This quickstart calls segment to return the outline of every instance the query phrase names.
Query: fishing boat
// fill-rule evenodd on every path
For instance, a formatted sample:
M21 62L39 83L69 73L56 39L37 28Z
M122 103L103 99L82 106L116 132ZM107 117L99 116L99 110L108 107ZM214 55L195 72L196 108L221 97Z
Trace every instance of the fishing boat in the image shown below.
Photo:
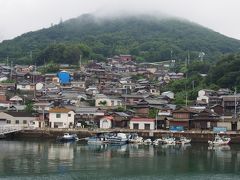
M143 143L143 137L141 137L136 134L131 134L128 141L130 143L137 143L138 144Z
M192 141L190 140L192 139L184 137L180 137L180 139L175 142L178 144L184 144L182 145L186 144L188 144Z
M105 134L100 134L102 133L98 134L92 137L86 138L88 144L93 144L97 145L106 144L109 142L108 138L109 136Z
M124 133L118 133L113 135L112 135L107 138L107 140L108 140L110 144L114 144L121 145L126 144L128 143L128 139L126 134Z
M225 137L221 137L218 135L217 134L214 138L214 140L210 141L211 140L208 141L209 145L227 145L231 140L231 138Z
M162 138L162 143L165 144L169 144L174 145L176 142L174 137L166 137Z
M161 138L157 138L159 139L155 139L153 142L153 145L157 145L162 144L162 139Z
M152 140L150 139L146 139L142 142L146 145L151 145L152 144Z
M75 134L64 133L64 135L57 138L58 141L66 142L71 141L78 141L79 139L77 135Z

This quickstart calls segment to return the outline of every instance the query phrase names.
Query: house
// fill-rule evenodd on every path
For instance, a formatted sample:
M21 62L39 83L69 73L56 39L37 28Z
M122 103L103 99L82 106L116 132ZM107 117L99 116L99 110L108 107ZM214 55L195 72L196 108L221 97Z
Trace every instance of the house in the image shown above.
M83 127L88 122L92 121L96 121L98 124L100 117L101 119L104 115L104 111L100 110L99 108L93 107L79 107L81 108L76 108L75 111L76 115L75 113L75 125L78 127Z
M10 100L10 102L14 103L19 104L23 102L23 98L20 97L16 95L17 96L14 96L8 100Z
M237 95L226 95L222 96L222 105L224 110L224 114L229 114L233 115L235 113L235 109L236 107L236 111L239 112L240 108L240 94L235 94Z
M117 128L127 128L129 127L129 123L131 116L128 114L124 112L115 112L111 115L113 116L112 127Z
M112 128L112 123L113 117L111 116L104 116L104 117L100 119L99 129L100 128L104 129L108 129Z
M182 109L174 110L172 113L173 118L169 120L169 128L174 127L179 127L179 126L183 128L184 129L189 129L189 122L192 118L193 120L193 115L197 113L197 111L189 108L180 108Z
M212 90L207 89L203 89L199 91L198 90L198 94L197 101L202 101L206 103L208 103L206 104L210 107L217 104L221 105L222 101L222 98L218 96L217 92Z
M0 112L0 124L5 125L3 124L7 124L16 125L22 127L30 127L30 126L36 119L37 118L30 113L24 112Z
M174 93L170 91L165 91L167 92L163 92L161 95L169 97L170 99L174 99Z
M147 118L133 117L132 119L131 117L130 123L129 125L130 129L141 130L154 130L155 128L155 119L151 118Z
M49 126L52 128L69 128L73 127L74 123L74 119L75 113L73 110L62 107L56 107L49 110Z
M193 115L193 119L190 119L189 124L190 128L195 129L202 129L200 130L207 129L213 129L213 127L217 127L217 123L220 119L220 116L212 111L207 109L205 109L200 112Z
M71 87L74 88L81 89L85 89L86 88L85 83L85 81L72 81L71 83Z
M132 60L132 56L130 55L120 55L119 57L121 62L133 61Z
M95 106L98 107L119 107L123 106L123 103L121 99L120 98L107 96L101 94L101 95L99 94L95 99Z
M130 105L136 105L139 101L144 99L145 98L149 97L149 94L144 94L136 93L134 94L122 94L121 97L124 98L125 104Z

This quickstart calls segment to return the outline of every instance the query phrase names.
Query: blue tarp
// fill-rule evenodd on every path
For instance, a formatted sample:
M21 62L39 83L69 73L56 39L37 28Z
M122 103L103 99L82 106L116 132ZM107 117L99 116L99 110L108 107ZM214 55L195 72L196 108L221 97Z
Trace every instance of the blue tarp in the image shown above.
M170 126L170 131L184 131L184 127L182 126Z
M227 128L225 127L213 127L213 131L216 133L225 132L227 131Z

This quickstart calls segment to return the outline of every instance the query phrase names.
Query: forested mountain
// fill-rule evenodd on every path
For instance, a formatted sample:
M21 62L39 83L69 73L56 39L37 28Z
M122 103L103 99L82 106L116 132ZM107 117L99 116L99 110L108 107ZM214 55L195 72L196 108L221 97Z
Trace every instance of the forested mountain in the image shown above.
M84 59L96 59L103 60L108 57L118 54L133 54L138 61L156 61L167 60L171 58L185 60L189 51L191 59L198 58L199 52L203 52L207 55L203 58L211 61L217 59L222 54L235 52L239 50L240 46L240 41L225 36L199 25L183 20L172 18L162 18L145 15L108 18L98 17L89 14L85 14L77 18L71 19L48 28L33 32L29 32L11 40L3 41L0 45L0 60L4 60L8 57L19 62L37 62L39 64L50 61L61 63L66 63L77 64L80 53Z

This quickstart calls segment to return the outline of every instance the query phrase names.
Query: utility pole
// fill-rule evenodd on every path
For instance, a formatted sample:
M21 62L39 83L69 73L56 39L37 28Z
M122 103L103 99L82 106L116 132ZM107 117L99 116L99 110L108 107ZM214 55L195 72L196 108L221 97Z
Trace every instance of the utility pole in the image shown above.
M156 125L155 126L155 130L157 130L157 119L158 115L158 111L157 109L155 117L155 121Z
M234 98L235 104L234 108L235 106L234 113L234 118L236 121L237 117L237 106L236 108L237 104L237 100L236 97L237 91L235 86Z
M9 58L7 56L7 58L6 61L7 59L6 66L10 65L9 64Z
M13 66L13 62L11 60L10 73L10 80L12 80L12 79L13 71L12 73Z
M81 55L80 53L79 65L80 70L81 70L82 64Z
M35 65L35 69L33 73L33 78L34 92L34 101L36 98L36 81L35 83L36 79L35 81L36 70L37 66L36 68L36 62Z

